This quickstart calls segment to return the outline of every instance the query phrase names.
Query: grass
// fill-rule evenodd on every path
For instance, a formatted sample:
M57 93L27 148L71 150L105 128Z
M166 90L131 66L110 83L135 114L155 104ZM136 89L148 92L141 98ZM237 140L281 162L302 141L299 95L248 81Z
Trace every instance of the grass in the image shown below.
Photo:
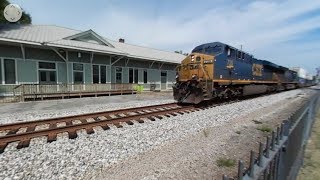
M312 133L307 145L306 148L304 156L304 163L302 168L301 169L297 178L299 180L307 180L320 179L320 173L319 168L320 170L320 110L318 110L314 126L313 127Z
M217 161L217 165L220 167L234 167L236 163L236 161L232 159L224 158L219 158Z
M257 130L259 130L263 132L271 132L272 130L272 128L270 126L264 125L257 128Z

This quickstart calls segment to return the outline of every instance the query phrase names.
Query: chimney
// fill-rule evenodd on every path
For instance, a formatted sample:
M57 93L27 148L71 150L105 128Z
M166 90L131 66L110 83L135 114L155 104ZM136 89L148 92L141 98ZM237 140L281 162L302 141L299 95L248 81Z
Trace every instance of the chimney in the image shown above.
M120 43L125 43L125 39L121 38L119 40Z

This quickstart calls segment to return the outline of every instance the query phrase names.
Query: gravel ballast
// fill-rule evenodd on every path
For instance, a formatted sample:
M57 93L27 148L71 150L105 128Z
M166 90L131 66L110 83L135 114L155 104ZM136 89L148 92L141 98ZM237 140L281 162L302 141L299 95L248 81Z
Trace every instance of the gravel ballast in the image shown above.
M28 102L5 104L0 104L0 124L12 123L19 122L28 121L51 118L66 116L76 115L85 113L89 113L113 110L127 108L160 104L171 103L175 101L172 98L172 93L147 93L149 94L129 95L117 96L103 97L81 98L58 100L39 101L33 102Z
M17 179L85 179L92 178L94 179L117 178L119 174L124 174L123 179L150 179L162 177L156 171L152 174L143 175L143 172L137 172L136 176L131 176L123 172L114 172L113 176L108 178L108 170L113 168L131 158L135 158L139 159L139 156L146 154L150 151L171 145L174 146L175 142L182 141L203 132L206 128L217 127L221 130L239 117L267 107L276 106L284 106L283 102L288 102L299 98L303 99L311 93L310 90L294 90L220 106L210 109L169 118L165 117L161 120L157 120L153 122L147 120L144 124L135 123L132 127L124 124L124 128L118 128L112 127L110 130L104 131L99 127L95 128L96 133L91 135L87 135L84 130L78 132L78 138L70 140L66 133L59 135L57 141L50 143L46 143L46 138L41 138L33 139L29 147L18 150L14 149L17 143L12 143L8 146L3 154L0 154L0 179L8 178ZM10 117L14 119L25 119L24 114L17 114ZM131 106L143 106L151 104L140 102ZM166 169L162 169L162 174L166 174L166 171L172 171L171 166ZM215 136L219 139L226 139L223 133ZM78 108L78 111L87 111L86 107ZM169 161L174 162L176 157L170 157ZM219 148L214 152L219 155ZM164 101L153 101L154 104ZM221 147L220 154L225 147ZM125 106L130 107L129 102ZM158 167L148 167L156 169ZM120 166L117 170L121 170Z

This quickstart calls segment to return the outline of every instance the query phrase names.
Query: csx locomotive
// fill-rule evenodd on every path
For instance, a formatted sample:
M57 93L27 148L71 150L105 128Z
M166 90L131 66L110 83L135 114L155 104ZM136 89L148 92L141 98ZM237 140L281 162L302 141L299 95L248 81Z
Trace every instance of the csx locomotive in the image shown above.
M185 58L177 70L176 83L173 88L174 98L177 101L181 103L188 103L197 104L204 100L215 99L220 99L237 97L251 95L296 88L300 85L298 77L296 72L284 67L265 60L259 60L247 53L226 44L219 42L214 42L197 46L192 51L192 53Z

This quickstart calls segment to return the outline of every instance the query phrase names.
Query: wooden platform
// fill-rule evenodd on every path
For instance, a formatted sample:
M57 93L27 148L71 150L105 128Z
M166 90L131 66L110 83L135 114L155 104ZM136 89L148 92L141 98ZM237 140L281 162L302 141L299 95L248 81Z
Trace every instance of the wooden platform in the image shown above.
M136 91L125 90L123 91L120 90L116 91L110 91L92 92L79 92L61 93L45 93L39 94L41 93L35 94L24 94L24 95L21 100L22 101L34 101L39 100L58 99L76 98L89 97L107 96L116 95L121 95L132 94L136 94Z

